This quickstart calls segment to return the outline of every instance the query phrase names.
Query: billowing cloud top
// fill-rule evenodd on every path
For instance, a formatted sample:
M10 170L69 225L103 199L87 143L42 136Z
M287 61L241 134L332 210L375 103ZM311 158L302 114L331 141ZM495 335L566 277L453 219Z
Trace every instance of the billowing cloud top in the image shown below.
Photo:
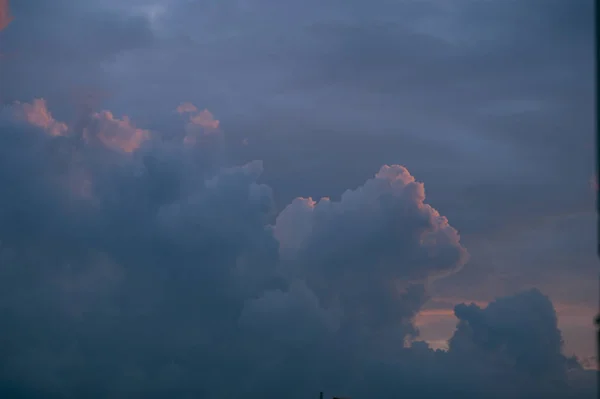
M457 231L448 224L448 220L429 205L424 203L425 198L424 185L416 181L405 167L398 165L384 165L376 175L356 190L349 190L342 194L341 202L333 202L326 198L317 203L310 199L297 199L280 213L278 217L275 232L284 251L291 249L304 252L304 256L317 256L328 258L320 260L328 264L337 262L366 264L370 264L370 273L387 268L395 276L387 275L386 279L420 280L436 274L450 272L463 265L467 258L467 251L460 245ZM364 259L359 254L369 254L369 259Z
M339 201L298 198L276 216L271 189L259 181L264 166L259 160L238 167L216 163L211 140L190 142L135 127L127 117L116 118L108 111L89 114L79 126L69 126L55 120L41 99L29 104L16 104L3 112L0 125L0 272L0 345L2 354L1 397L128 398L171 397L310 397L319 391L355 397L438 397L447 391L474 398L506 397L500 393L513 393L515 397L559 397L576 392L569 373L580 372L577 362L561 355L561 341L552 304L538 291L501 299L484 309L466 305L455 308L459 323L448 352L434 351L419 339L413 318L427 299L427 280L457 271L468 258L457 233L435 209L425 203L424 187L402 165L385 166L362 186L343 195ZM215 130L219 125L209 112L184 103L177 111L191 115L182 135L189 137L189 124ZM509 378L515 370L523 370L518 380Z
M19 119L42 129L51 135L56 136L65 134L68 129L66 124L61 122L57 122L53 117L51 113L47 108L45 100L41 99L36 99L30 104L26 103L22 104L17 103L14 107L14 116Z
M527 376L550 385L545 388L549 390L561 388L565 373L577 365L561 353L563 343L561 333L558 329L556 313L550 300L537 290L530 290L512 297L500 298L483 309L475 305L460 304L455 307L455 313L459 321L456 332L449 342L450 353L470 353L474 360L473 365L482 362L486 363L491 353L494 357L494 367L506 369L510 373L506 376L524 381Z
M95 113L91 115L90 126L89 130L86 129L85 134L88 139L96 138L102 142L105 146L109 148L126 152L131 152L139 148L143 142L149 138L150 133L146 130L135 128L126 116L121 120L115 118L111 112L105 111L100 113Z

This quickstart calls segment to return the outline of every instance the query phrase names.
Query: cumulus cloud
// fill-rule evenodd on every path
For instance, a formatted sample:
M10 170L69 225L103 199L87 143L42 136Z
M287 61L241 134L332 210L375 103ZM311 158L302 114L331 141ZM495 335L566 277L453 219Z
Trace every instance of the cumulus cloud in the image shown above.
M345 191L338 203L326 198L317 203L311 199L297 199L279 214L275 226L275 236L279 239L282 256L291 258L286 270L292 275L304 278L324 302L340 304L344 310L344 319L349 330L359 331L357 323L362 331L355 339L366 340L368 335L379 346L382 341L381 331L388 330L390 346L400 336L416 334L411 320L427 298L420 286L430 278L457 271L467 260L467 251L460 245L458 233L434 208L425 203L424 185L416 181L406 168L398 165L384 165L375 176L358 189Z
M182 103L177 107L176 111L180 114L190 113L194 113L198 111L197 107L194 105L190 103Z
M557 326L557 318L555 310L549 299L535 289L509 297L498 299L483 309L474 304L460 304L455 307L455 314L459 321L456 332L449 341L450 353L470 354L472 358L481 361L487 361L491 356L494 360L494 366L509 372L513 378L520 379L531 377L548 382L565 382L567 372L572 368L571 362L561 353L563 342L561 333Z
M457 397L478 398L532 398L593 397L595 372L584 371L577 359L564 356L561 352L563 341L557 326L555 311L549 298L534 289L510 296L498 298L484 307L474 304L459 304L454 308L458 322L456 330L448 342L448 351L431 351L424 342L415 342L405 357L380 369L380 382L387 384L403 384L390 381L399 370L407 371L412 368L430 383L436 380L435 387L422 387L414 397L431 397L451 393ZM422 384L422 379L416 379L416 385Z
M309 397L320 391L357 397L437 397L448 390L472 398L493 398L496 379L517 395L525 391L533 397L546 393L550 382L559 381L556 392L569 393L572 388L551 302L537 291L499 300L484 309L467 305L455 308L459 324L447 352L435 351L419 340L414 318L428 297L427 281L459 270L468 257L455 228L425 201L424 187L404 167L396 165L386 166L357 189L347 191L339 201L298 198L276 216L272 189L260 182L263 164L257 160L237 167L210 157L211 143L199 142L194 147L136 127L127 118L117 119L107 111L94 114L79 127L69 127L60 135L48 133L52 118L42 101L30 107L46 118L2 118L0 141L0 290L1 352L0 397L210 397ZM197 117L196 106L182 105L178 111ZM85 195L74 195L73 187L89 182ZM516 370L524 370L518 383L507 378ZM474 363L484 379L471 378ZM202 117L192 123L218 126ZM8 113L22 112L24 104L16 104Z
M259 333L271 337L274 341L285 340L305 342L309 342L328 330L332 332L339 328L338 315L333 311L328 311L322 308L319 299L307 285L300 281L294 281L286 292L279 289L266 291L261 297L248 301L241 315L241 322L253 329L259 329Z
M311 198L296 200L280 213L274 230L280 239L282 249L296 248L310 256L325 257L327 263L335 262L366 263L358 254L369 254L371 266L374 270L393 269L399 278L410 281L422 280L431 276L456 271L468 260L467 251L460 245L458 232L448 224L448 220L428 204L424 204L425 196L424 185L416 181L405 167L398 165L384 165L375 176L360 187L343 193L340 202L333 202L326 197L316 204ZM402 247L397 243L403 243L407 247Z
M91 114L89 127L85 127L84 134L85 138L90 140L97 139L101 141L105 146L109 148L126 152L132 152L140 147L144 141L148 140L150 135L149 131L137 128L131 124L129 118L125 116L121 119L115 118L111 112L107 111Z
M48 133L54 136L64 135L68 129L65 123L56 121L53 117L51 112L48 109L44 99L35 99L31 104L27 103L18 103L14 105L15 117L29 123L34 126L41 128Z
M190 103L181 103L176 110L179 114L188 116L188 122L185 129L186 135L184 138L184 143L191 145L195 144L205 136L217 133L219 126L219 121L215 119L212 113L206 109L201 111L194 105Z

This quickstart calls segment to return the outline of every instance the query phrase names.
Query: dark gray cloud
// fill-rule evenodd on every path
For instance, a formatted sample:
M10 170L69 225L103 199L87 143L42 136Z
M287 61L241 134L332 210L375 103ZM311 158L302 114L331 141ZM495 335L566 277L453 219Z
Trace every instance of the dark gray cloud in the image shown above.
M140 16L131 15L110 7L110 3L101 3L94 1L81 1L76 3L60 0L51 2L35 0L11 2L11 12L16 22L3 31L0 43L0 51L4 54L1 67L2 102L9 103L15 100L29 100L34 97L42 97L61 101L55 102L58 108L67 103L72 104L82 100L75 97L82 89L112 91L114 82L107 81L103 68L103 63L115 57L122 52L149 46L154 40L154 34L151 30L148 20Z
M484 310L473 304L469 305L462 304L455 307L455 313L459 321L456 331L449 342L449 356L467 356L472 360L471 365L474 375L481 375L484 379L490 377L485 375L491 370L496 374L492 380L497 383L506 378L510 383L496 393L500 396L509 396L526 397L530 388L530 378L541 383L531 394L536 395L535 390L540 389L548 394L562 393L569 374L580 368L574 359L565 357L561 352L563 343L561 334L556 326L557 322L556 314L551 302L537 290L531 290L509 297L501 298L491 303ZM489 366L490 357L493 357L493 366ZM480 362L487 364L485 368L479 367Z
M466 261L466 252L448 221L425 203L423 187L402 166L384 166L375 177L342 196L341 201L298 199L277 216L275 226L269 224L275 212L272 189L257 182L263 167L259 160L238 167L196 161L214 149L213 142L190 142L184 139L189 130L182 119L179 135L145 131L126 118L116 118L109 112L92 113L86 123L55 129L60 124L40 101L33 105L17 104L5 109L1 119L2 139L0 238L0 301L2 369L0 391L5 397L223 397L307 397L319 391L362 397L436 397L447 391L478 399L510 392L516 397L547 397L550 382L558 398L570 393L587 397L591 384L573 383L568 372L582 374L577 362L561 356L561 342L551 301L536 291L497 301L486 309L460 306L455 310L460 323L447 353L431 350L421 341L405 347L419 335L412 319L428 299L427 282L430 278L454 272ZM513 381L515 358L526 371ZM202 137L221 134L211 129L192 131ZM536 373L535 362L542 362L552 371ZM472 378L472 362L477 362L480 379Z
M550 380L556 379L555 375L564 373L567 362L561 353L562 339L560 332L556 326L557 322L556 315L551 302L536 290L522 293L514 297L503 298L493 302L484 310L473 304L469 305L462 304L455 307L455 313L459 321L458 328L449 343L450 351L463 351L504 352L498 360L506 365L517 375L532 375L537 376L548 374L552 376Z
M430 294L490 299L537 285L553 298L597 306L595 255L585 256L591 240L593 196L588 187L593 168L593 17L591 0L397 1L199 1L43 1L11 1L12 22L0 34L2 102L42 97L68 128L46 115L21 109L21 121L3 121L2 173L7 193L2 199L3 262L24 268L5 267L7 320L17 320L4 336L13 339L19 331L34 331L40 323L54 321L46 338L33 334L40 350L14 342L12 387L45 394L63 389L81 397L110 380L113 391L146 397L192 392L202 395L287 395L299 385L310 391L361 393L367 384L391 387L398 373L408 376L392 392L432 386L418 375L445 378L438 386L466 394L473 382L466 373L449 382L443 355L419 346L407 351L396 345L404 360L387 369L367 355L386 352L394 334L416 335L410 320ZM413 229L435 228L422 214L403 225L405 201L384 192L347 213L342 195L348 187L362 187L382 165L404 164L416 178L427 182L427 198L459 231L472 259L459 273L432 283L427 292L420 284L430 271L448 272L458 268L462 247L452 246L430 264L421 252L410 252ZM298 196L330 197L334 210L293 219L292 240L314 231L292 260L279 261L278 242L266 226ZM210 134L215 126L200 109L213 110L228 135ZM199 105L194 114L164 113L183 101ZM307 200L297 200L283 214L292 215ZM225 172L214 165L246 165ZM100 100L115 113L98 112ZM143 129L120 115L129 114ZM328 354L332 361L313 365ZM386 323L392 313L397 326ZM395 287L386 278L402 280ZM353 229L359 223L370 230ZM394 236L397 245L385 245Z
M173 1L159 18L161 43L154 51L124 55L111 66L114 76L137 88L128 106L141 115L160 109L158 101L176 103L183 97L211 107L225 122L230 135L250 143L236 156L262 159L277 166L267 170L264 179L278 188L280 207L299 195L339 197L346 187L359 185L381 162L407 164L413 173L429 182L430 195L463 230L479 234L535 214L535 217L590 207L584 191L593 168L593 41L592 0L569 3L558 1L464 1L449 5L431 1L369 2L329 2L305 3L258 1L213 3ZM461 181L449 184L447 178L440 178L440 168ZM558 181L569 180L569 189L557 191ZM336 166L352 162L351 175ZM336 149L335 157L324 147ZM476 206L479 217L471 217ZM521 201L537 206L521 206ZM462 212L463 202L470 206Z
M241 155L266 160L285 152L285 156L272 161L295 180L282 181L269 170L264 178L281 187L281 205L306 192L337 197L349 184L320 183L321 165L339 175L335 165L351 160L356 165L350 186L359 184L383 162L407 164L416 175L430 182L431 197L437 197L436 188L444 184L437 171L441 168L463 179L465 183L440 188L439 206L471 200L474 192L488 193L487 185L503 185L507 195L520 195L523 185L534 184L552 193L557 177L586 180L592 167L593 91L589 83L593 75L591 1L564 4L560 1L484 2L465 0L449 6L434 2L348 2L304 3L260 1L218 3L174 1L152 10L146 2L146 16L154 13L154 22L149 23L158 39L145 51L137 33L124 35L123 49L142 46L134 51L123 51L103 65L103 73L115 95L113 108L152 122L163 108L172 108L184 98L212 109L227 123L230 135L250 136L250 146ZM494 207L488 199L476 199L482 215L474 229L497 225L507 218L485 207ZM539 214L574 205L567 197L552 195L544 201L548 208L540 208ZM123 19L137 9L121 7L112 10ZM340 148L335 157L321 147L330 143ZM543 194L535 192L526 194L527 201L536 202ZM514 219L520 208L504 205ZM462 213L450 215L460 224ZM99 8L89 1L89 10ZM465 227L474 221L464 220ZM436 158L435 169L430 158Z

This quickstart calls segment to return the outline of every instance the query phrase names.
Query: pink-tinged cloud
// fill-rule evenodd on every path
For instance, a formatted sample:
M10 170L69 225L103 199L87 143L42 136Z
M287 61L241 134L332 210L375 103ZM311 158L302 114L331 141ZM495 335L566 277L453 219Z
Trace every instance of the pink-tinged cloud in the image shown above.
M215 119L212 113L206 109L199 111L197 107L190 103L181 103L176 110L181 115L187 114L189 118L185 128L186 135L183 140L186 145L194 145L204 136L213 134L218 132L219 125L219 121Z
M0 0L0 31L4 30L10 23L13 19L13 18L10 13L9 2L8 0Z
M319 242L319 236L334 230L339 230L335 241L335 252L328 248L325 252L345 257L356 258L348 254L364 246L365 252L374 247L380 249L366 263L375 268L390 269L391 274L402 281L414 281L441 277L458 271L468 260L468 253L460 243L460 237L456 229L449 225L447 218L425 202L424 184L417 181L405 167L398 165L383 165L375 176L356 189L344 191L339 202L323 198L318 203L309 198L297 198L277 216L274 233L284 257L292 256L296 251L318 253L322 251L307 247L326 245ZM397 237L417 237L413 239L401 240ZM411 246L401 250L399 244ZM348 233L348 239L341 238Z
M138 128L133 125L127 116L123 116L121 119L115 118L110 111L101 111L103 112L92 113L83 130L83 136L88 144L94 143L98 143L110 149L129 153L134 151L150 138L150 131ZM45 99L36 99L29 103L16 103L12 106L13 114L16 119L27 123L43 130L51 136L65 136L69 131L69 126L62 122L56 121L47 107Z
M66 124L55 120L47 107L45 99L36 99L29 103L16 103L13 108L16 116L19 119L42 129L53 136L60 136L65 134L69 130Z
M190 103L182 103L177 107L176 111L180 114L189 113L194 113L198 111L197 107Z
M190 118L190 122L195 125L201 126L205 128L216 129L219 127L219 121L215 120L211 112L205 109L205 110L199 112Z
M108 148L129 153L134 151L140 147L142 143L150 138L150 131L137 128L132 124L127 116L123 116L122 119L115 118L111 112L107 111L102 112L92 114L91 119L90 127L85 129L85 137L89 140L98 139L102 144Z

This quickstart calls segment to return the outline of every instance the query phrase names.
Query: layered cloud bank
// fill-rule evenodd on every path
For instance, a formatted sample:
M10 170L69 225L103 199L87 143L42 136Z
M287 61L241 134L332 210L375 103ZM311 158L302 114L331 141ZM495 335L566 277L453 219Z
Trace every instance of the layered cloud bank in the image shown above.
M427 299L427 281L456 272L469 258L456 230L425 201L424 187L401 165L385 165L359 188L345 192L340 201L297 198L276 216L271 188L259 182L263 165L259 160L240 166L221 164L219 122L208 112L186 103L176 109L183 117L181 132L151 132L109 112L90 113L75 127L56 121L42 99L29 104L14 104L0 115L0 257L0 307L1 397L88 398L282 397L309 398L320 391L357 398L435 398L445 395L466 398L586 397L593 391L577 361L561 355L562 340L551 301L537 290L498 300L484 309L468 304L456 306L457 328L446 352L432 350L420 340L413 319Z

